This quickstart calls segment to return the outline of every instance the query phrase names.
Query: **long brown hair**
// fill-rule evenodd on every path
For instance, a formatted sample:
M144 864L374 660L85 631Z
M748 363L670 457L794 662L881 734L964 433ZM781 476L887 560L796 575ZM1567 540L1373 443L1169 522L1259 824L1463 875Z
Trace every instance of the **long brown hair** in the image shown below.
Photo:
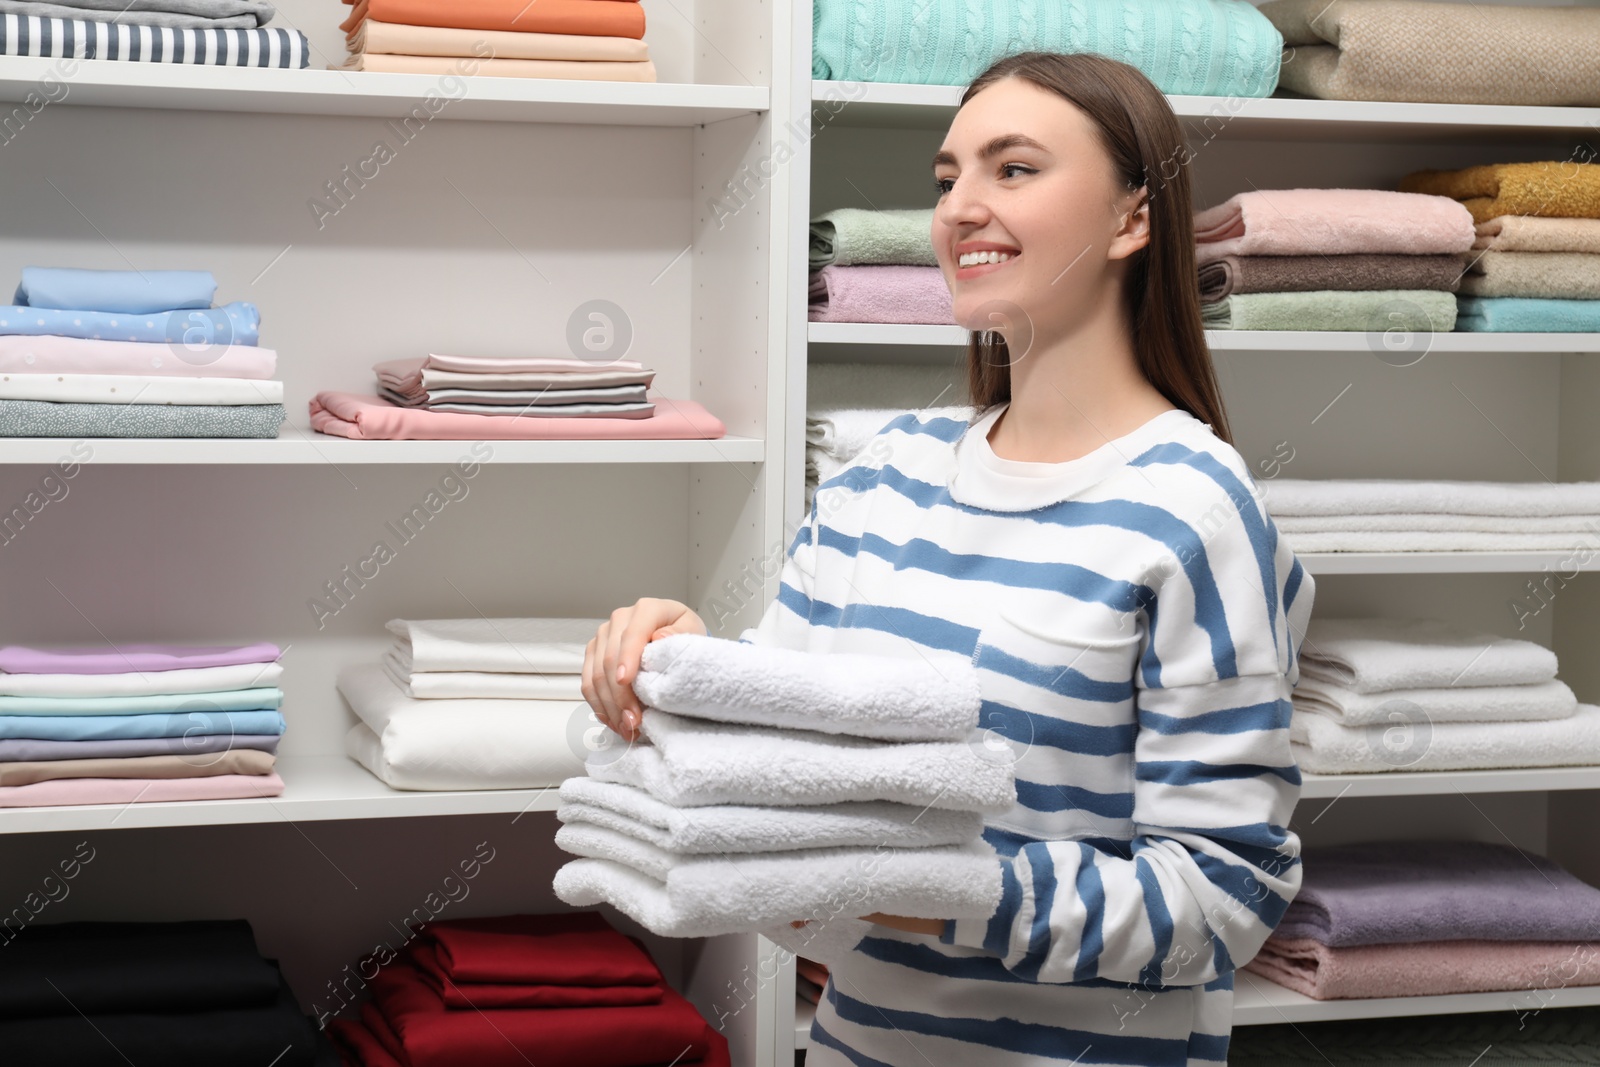
M1221 441L1233 443L1201 320L1187 151L1184 135L1164 95L1143 73L1131 66L1095 53L1063 54L1032 51L998 60L974 80L961 97L962 106L991 84L1009 77L1021 78L1072 103L1090 117L1118 175L1130 190L1148 186L1150 237L1147 246L1133 254L1124 294L1138 367L1150 383L1173 404L1209 424ZM968 372L971 400L979 411L1010 399L1009 353L1002 337L993 331L973 331L968 344Z

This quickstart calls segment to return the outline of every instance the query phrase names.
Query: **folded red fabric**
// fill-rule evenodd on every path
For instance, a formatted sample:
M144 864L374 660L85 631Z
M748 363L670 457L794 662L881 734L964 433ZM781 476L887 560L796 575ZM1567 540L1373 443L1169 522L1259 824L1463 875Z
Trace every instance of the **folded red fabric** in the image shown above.
M430 943L417 943L408 948L404 956L451 1010L523 1008L614 1006L660 1003L665 984L604 986L537 984L516 984L455 981L439 961L436 946Z
M661 971L641 946L614 928L596 911L449 920L429 923L420 930L420 936L435 949L438 966L451 980L460 983L492 983L512 985L609 986L660 986Z
M360 1021L335 1020L327 1026L327 1032L340 1055L341 1062L349 1067L405 1067L384 1046L369 1028Z

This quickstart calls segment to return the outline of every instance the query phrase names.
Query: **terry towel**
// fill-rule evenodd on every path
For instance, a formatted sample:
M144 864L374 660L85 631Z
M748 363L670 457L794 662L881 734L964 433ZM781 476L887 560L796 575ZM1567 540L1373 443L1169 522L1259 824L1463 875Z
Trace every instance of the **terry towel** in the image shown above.
M810 321L923 324L954 324L950 293L940 270L935 267L909 266L828 266L812 274L809 286L809 316Z
M1433 481L1405 479L1302 479L1274 478L1265 490L1272 515L1331 515L1409 513L1413 512L1467 515L1532 516L1559 515L1600 516L1600 481L1547 482Z
M1465 940L1355 946L1334 949L1310 939L1292 939L1273 936L1244 968L1287 988L1317 1000L1414 996L1517 990L1547 990L1600 984L1600 942L1527 941L1523 942Z
M960 741L889 743L809 731L715 723L651 709L641 719L641 729L649 743L629 745L619 756L588 760L588 773L597 779L640 787L664 802L682 807L724 804L795 806L873 800L998 814L1009 810L1016 801L1011 767L983 755L983 744Z
M1251 330L1369 331L1448 332L1454 329L1457 307L1456 298L1450 291L1428 290L1316 290L1312 291L1237 294L1201 305L1203 325L1208 329Z
M1463 295L1458 297L1457 331L1481 332L1600 332L1600 300L1582 300L1500 297L1483 298Z
M1201 301L1212 302L1234 294L1296 292L1320 290L1370 290L1417 289L1455 291L1467 258L1461 254L1412 255L1365 253L1339 255L1227 255L1201 266L1198 273Z
M287 415L283 404L192 404L58 403L42 401L0 399L0 437L168 438L275 438Z
M576 776L561 784L562 806L555 812L559 821L587 823L630 835L661 849L680 854L745 853L851 846L922 847L957 844L980 836L983 818L976 812L962 812L883 802L861 802L777 808L741 805L713 805L683 809L664 803L639 788Z
M1600 219L1509 215L1502 215L1477 223L1474 249L1506 251L1581 252L1600 254Z
M310 400L310 419L313 429L322 433L355 439L404 440L622 440L715 439L724 436L725 425L696 401L650 396L656 407L651 417L642 419L594 417L558 418L509 418L499 415L419 410L399 406L375 396L323 391ZM570 0L582 4L615 3L619 0Z
M1485 250L1475 254L1459 288L1462 293L1487 297L1520 297L1566 299L1600 299L1600 254L1577 252L1534 252Z
M1566 683L1556 680L1526 685L1495 685L1478 687L1401 689L1373 694L1353 693L1337 683L1326 681L1307 671L1302 663L1300 678L1292 693L1293 707L1321 714L1345 726L1362 726L1376 723L1395 725L1415 720L1419 713L1430 722L1503 722L1568 718L1577 710L1576 696Z
M1274 516L1280 533L1384 532L1397 533L1535 533L1539 534L1585 532L1600 529L1600 515L1567 515L1526 517L1428 513L1408 513L1358 514L1335 516Z
M1307 625L1299 656L1302 675L1326 679L1360 695L1404 689L1535 685L1555 679L1558 667L1556 655L1537 643L1469 629L1435 619L1380 617L1330 618L1314 614Z
M1549 551L1572 553L1593 542L1591 535L1566 532L1489 533L1472 531L1458 532L1403 532L1381 531L1319 532L1284 533L1286 541L1299 553L1364 552L1488 552Z
M854 208L840 208L813 218L810 223L809 264L811 271L830 265L908 265L937 266L937 261L931 241L932 209L892 209L870 210Z
M1297 188L1247 191L1194 214L1198 265L1203 265L1229 255L1322 255L1367 253L1442 254L1468 251L1476 237L1471 215L1462 205L1444 196L1361 188Z
M1534 162L1487 164L1447 171L1427 169L1406 174L1399 183L1402 190L1455 198L1470 211L1475 224L1503 215L1528 215L1550 217L1600 218L1600 164L1553 160ZM1600 9L1587 13L1600 20Z
M650 708L727 723L782 727L893 741L953 741L967 737L977 727L981 700L977 675L969 661L950 656L938 661L845 653L821 654L693 634L676 634L645 645L633 692Z
M1320 774L1487 769L1600 765L1600 706L1579 703L1573 715L1561 719L1512 722L1428 722L1424 716L1402 714L1406 722L1393 721L1358 727L1343 726L1328 717L1296 708L1290 719L1291 746L1301 770Z
M603 619L536 617L524 618L413 620L391 619L385 626L397 638L392 651L395 664L405 671L416 673L467 671L530 674L578 674L582 670L587 643L594 638Z

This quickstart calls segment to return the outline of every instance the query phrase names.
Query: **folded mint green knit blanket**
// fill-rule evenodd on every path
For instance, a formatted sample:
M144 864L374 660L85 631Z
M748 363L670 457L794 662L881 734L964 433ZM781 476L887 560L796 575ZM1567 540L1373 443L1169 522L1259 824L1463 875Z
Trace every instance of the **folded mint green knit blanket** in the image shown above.
M998 58L1021 51L1095 52L1135 66L1166 94L1254 97L1269 97L1278 83L1283 37L1266 17L1245 0L815 0L813 77L817 79L950 85L966 85Z

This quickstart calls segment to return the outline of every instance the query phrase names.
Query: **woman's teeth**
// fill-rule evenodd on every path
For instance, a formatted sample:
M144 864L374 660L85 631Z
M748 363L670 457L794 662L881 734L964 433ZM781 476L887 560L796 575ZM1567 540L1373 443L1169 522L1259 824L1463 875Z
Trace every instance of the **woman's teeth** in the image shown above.
M991 263L1003 263L1013 257L1013 253L994 251L980 251L967 253L960 255L958 261L959 267L965 267Z

